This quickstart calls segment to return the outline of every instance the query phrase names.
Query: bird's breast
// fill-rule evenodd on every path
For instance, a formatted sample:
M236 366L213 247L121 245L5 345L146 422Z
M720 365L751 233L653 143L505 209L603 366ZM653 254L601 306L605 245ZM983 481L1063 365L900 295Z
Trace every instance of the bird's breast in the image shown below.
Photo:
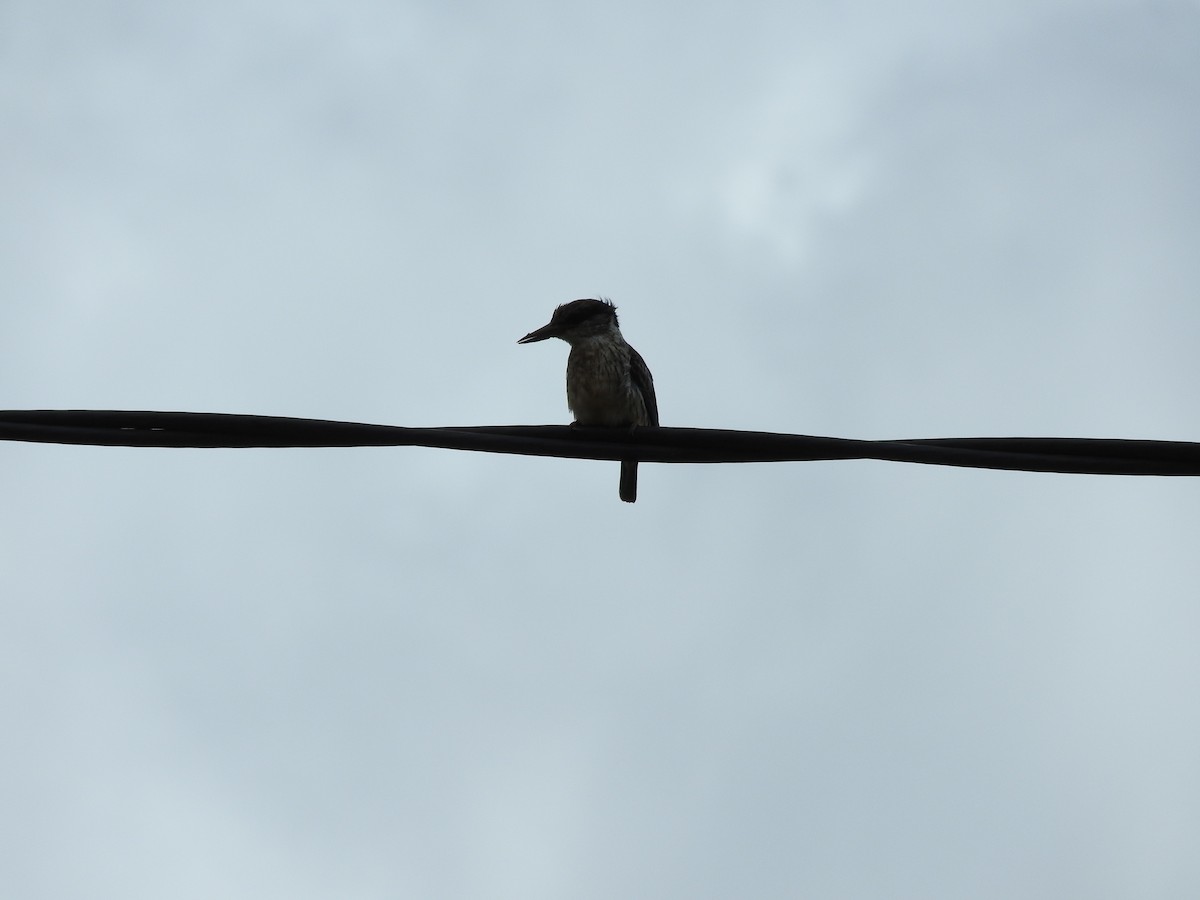
M622 342L596 340L583 342L573 346L568 359L566 383L568 405L579 425L610 426L649 424L644 400L631 381L629 348Z

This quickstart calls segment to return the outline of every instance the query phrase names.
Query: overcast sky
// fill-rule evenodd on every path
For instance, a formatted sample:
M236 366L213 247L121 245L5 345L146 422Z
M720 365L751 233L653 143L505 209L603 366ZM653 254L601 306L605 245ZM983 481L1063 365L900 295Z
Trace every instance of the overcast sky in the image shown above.
M0 879L15 898L513 898L1179 898L1200 896L1200 481L1004 473L867 462L643 467L637 505L618 501L616 464L424 450L154 450L0 444ZM663 424L875 438L1036 435L1200 440L1200 2L1072 0L650 4L4 0L0 15L0 408L188 409L418 425L565 423L564 343L515 344L570 298L606 295L654 373Z

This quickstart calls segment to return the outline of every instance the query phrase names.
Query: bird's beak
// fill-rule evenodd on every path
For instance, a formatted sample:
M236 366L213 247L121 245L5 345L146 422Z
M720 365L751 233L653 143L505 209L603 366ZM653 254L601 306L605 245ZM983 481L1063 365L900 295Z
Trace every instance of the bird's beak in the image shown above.
M558 336L558 330L550 323L526 335L517 341L518 344L523 344L541 341Z

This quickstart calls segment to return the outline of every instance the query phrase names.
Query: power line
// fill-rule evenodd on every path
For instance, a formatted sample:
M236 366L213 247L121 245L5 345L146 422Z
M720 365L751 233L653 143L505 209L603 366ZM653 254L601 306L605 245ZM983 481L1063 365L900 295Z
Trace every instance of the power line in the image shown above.
M1073 438L952 438L878 441L762 432L670 427L594 428L549 425L420 428L285 417L181 412L63 410L0 411L0 440L103 446L200 448L410 446L541 456L668 463L736 463L866 459L979 468L1087 474L1200 476L1200 442Z

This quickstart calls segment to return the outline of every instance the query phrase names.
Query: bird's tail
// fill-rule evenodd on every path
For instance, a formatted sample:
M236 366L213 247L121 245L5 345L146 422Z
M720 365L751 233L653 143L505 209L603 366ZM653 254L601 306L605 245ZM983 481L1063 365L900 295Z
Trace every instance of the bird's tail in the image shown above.
M622 461L621 466L619 486L620 500L630 503L635 503L637 496L637 479L638 461Z

